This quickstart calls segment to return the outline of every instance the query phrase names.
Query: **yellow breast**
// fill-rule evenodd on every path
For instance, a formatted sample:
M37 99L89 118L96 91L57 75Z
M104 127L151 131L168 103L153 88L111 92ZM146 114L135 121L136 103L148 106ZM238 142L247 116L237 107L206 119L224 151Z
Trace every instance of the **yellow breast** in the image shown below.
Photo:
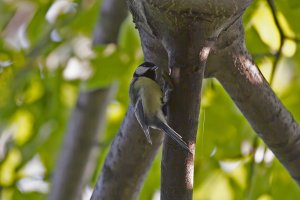
M161 100L163 95L160 86L154 81L146 77L141 77L136 81L135 86L136 90L137 89L139 94L142 98L143 102L144 112L147 112L148 115L154 115L158 112L160 111L162 104Z

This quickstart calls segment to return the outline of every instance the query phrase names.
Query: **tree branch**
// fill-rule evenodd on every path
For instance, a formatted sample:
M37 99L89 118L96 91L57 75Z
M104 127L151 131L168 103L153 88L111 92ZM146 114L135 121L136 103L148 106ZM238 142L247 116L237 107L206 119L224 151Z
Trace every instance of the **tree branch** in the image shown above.
M188 144L191 151L194 152L198 123L198 119L200 107L200 98L202 81L204 69L194 72L192 67L186 67L180 69L180 77L171 94L171 98L169 108L169 118L170 124L183 138ZM183 150L175 144L173 140L167 137L166 136L164 143L162 163L161 199L192 199L193 189L194 167L194 155Z
M52 189L49 198L51 200L73 200L80 199L83 189L91 177L91 174L94 170L99 152L98 147L94 145L99 141L100 136L103 131L105 124L106 108L113 96L116 87L112 85L106 88L102 88L97 90L85 92L84 91L80 92L76 107L69 123L69 128L64 143L63 147L52 182ZM102 3L102 8L99 19L94 32L93 41L94 46L100 44L117 43L120 27L127 15L127 9L125 5L125 2L116 0L107 0Z
M195 23L193 28L189 29L179 30L175 33L168 33L168 38L164 45L169 55L169 67L171 71L171 77L174 85L170 97L168 115L168 119L171 127L179 133L188 144L190 150L193 154L182 150L172 139L166 137L164 141L162 162L161 167L162 176L161 189L161 199L192 199L193 191L194 167L194 155L198 126L198 122L200 107L200 97L207 57L209 53L210 48L214 41L210 41L210 33L198 31L203 23ZM201 39L195 39L200 37ZM199 59L199 53L201 58Z
M272 84L275 72L279 61L282 55L282 51L285 41L286 37L282 28L277 17L277 15L274 1L272 0L267 0L268 3L270 7L274 21L279 32L280 38L280 44L278 49L276 53L275 54L275 58L274 60L272 69L270 79L270 85Z
M110 151L106 159L100 176L98 180L91 199L94 200L119 199L137 199L140 190L146 175L162 142L163 135L159 132L151 128L152 146L148 143L144 134L140 126L136 120L133 109L130 105L126 115L118 133L111 146ZM154 63L160 63L160 67L166 68L165 64L167 59L166 54L155 40L145 32L140 32L141 36L145 60Z
M94 44L102 44L117 43L120 28L122 23L127 16L128 12L127 6L125 0L105 0L102 4L101 11L98 20L98 22L94 30L93 43Z
M282 56L282 51L285 41L288 39L292 40L296 42L299 42L299 39L294 37L287 36L284 32L283 28L282 27L277 16L277 11L274 0L267 0L267 1L272 13L273 19L279 33L280 39L279 37L280 41L279 47L277 51L274 56L275 57L274 60L272 69L270 79L270 85L272 85L273 80L276 69L278 65L279 61Z
M220 36L218 43L209 59L214 74L226 90L247 119L253 128L273 152L280 161L287 169L293 178L300 184L300 127L289 112L280 101L253 62L245 47L244 40L244 34L242 26L242 21L241 19ZM224 45L223 41L232 42L228 47Z
M114 91L113 87L109 87L89 92L81 92L74 111L71 118L61 154L54 175L52 182L52 190L49 197L50 200L69 200L81 199L82 191L90 178L95 167L95 162L97 159L99 148L97 141L99 141L99 134L103 132L105 122L106 108L113 95Z
M130 106L118 134L114 140L106 159L100 176L98 180L91 199L94 200L119 199L137 199L141 187L146 174L161 144L161 134L159 134L155 131L151 131L152 145L147 142L139 124L137 123L132 106Z

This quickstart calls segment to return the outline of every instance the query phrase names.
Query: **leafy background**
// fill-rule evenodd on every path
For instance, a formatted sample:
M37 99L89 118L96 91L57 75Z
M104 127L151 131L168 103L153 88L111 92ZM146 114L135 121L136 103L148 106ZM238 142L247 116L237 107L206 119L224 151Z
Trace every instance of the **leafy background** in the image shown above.
M139 38L130 17L123 24L119 40L120 46L108 45L95 48L91 47L93 29L97 20L101 1L91 0L72 1L28 0L2 0L0 4L0 163L0 199L7 200L45 199L51 185L51 180L69 118L77 98L79 90L90 90L108 85L115 81L119 81L119 89L115 99L107 108L107 126L105 134L101 141L104 144L99 157L98 166L91 181L82 198L88 199L111 143L119 127L129 103L128 94L128 87L133 70L143 59ZM205 81L203 92L195 162L194 199L257 199L261 200L282 199L300 199L300 189L273 155L253 131L243 116L217 81L211 78ZM273 77L272 88L298 121L300 121L300 52L299 48L300 28L300 1L296 0L255 0L244 16L244 24L246 35L246 45L268 81ZM160 165L161 153L159 153L150 170L140 195L140 199L159 199ZM271 3L275 3L276 9L272 11ZM273 76L271 72L276 68Z

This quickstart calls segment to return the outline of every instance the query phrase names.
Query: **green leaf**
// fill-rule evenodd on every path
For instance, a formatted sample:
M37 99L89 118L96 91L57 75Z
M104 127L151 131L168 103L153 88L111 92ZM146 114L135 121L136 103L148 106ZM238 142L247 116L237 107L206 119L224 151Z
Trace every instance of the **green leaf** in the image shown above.
M92 67L93 65L94 72L93 76L87 81L85 86L88 88L96 88L103 87L109 85L114 81L118 80L124 75L125 75L129 68L128 65L128 61L123 59L122 57L127 55L124 52L119 49L114 45L109 45L105 47L98 47L97 52L97 57L91 61Z
M35 192L23 192L25 193L18 191L20 190L15 189L13 195L12 200L42 200L46 199L46 195L41 193Z
M288 0L290 1L282 0L277 0L276 3L278 10L282 12L292 30L299 36L300 34L300 25L296 19L299 19L300 15L300 4L298 0Z
M32 19L27 27L27 35L31 43L35 45L50 31L50 26L48 22L46 20L45 16L48 10L48 6L42 6L44 7L39 7L36 11L32 18ZM51 38L45 38L44 39L48 40Z
M121 32L120 35L120 40L119 44L124 52L126 52L132 59L135 58L139 58L137 57L142 55L138 55L140 52L141 48L140 40L138 39L139 37L138 31L135 28L133 22L132 24L132 19L130 16L124 23L122 26Z
M13 17L13 9L10 8L4 1L0 1L0 11L1 15L0 20L0 29L1 31L5 29L4 28L7 24L9 20Z
M65 28L64 32L65 31L69 32L67 33L72 33L76 32L77 34L80 33L89 36L91 36L93 32L95 25L97 22L99 11L100 5L99 7L100 1L93 1L93 2L86 6L80 5L78 13L74 20L72 20L68 26L67 26L61 28Z
M267 53L270 51L270 48L263 42L259 36L259 35L256 30L252 25L245 33L247 39L246 42L246 46L249 51L249 52L253 54L254 58Z

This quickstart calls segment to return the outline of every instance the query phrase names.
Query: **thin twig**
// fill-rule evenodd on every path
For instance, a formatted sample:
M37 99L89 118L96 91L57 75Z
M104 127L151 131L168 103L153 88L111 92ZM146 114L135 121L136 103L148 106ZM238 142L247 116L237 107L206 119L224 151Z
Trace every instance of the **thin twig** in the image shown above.
M251 192L253 185L254 176L255 172L255 165L256 167L255 160L255 156L258 145L258 136L255 136L254 140L253 138L252 149L253 147L252 153L252 157L250 161L249 171L248 176L248 186L246 192L246 199L251 199Z
M270 78L269 84L272 85L274 77L274 75L280 59L282 56L282 51L284 44L286 40L292 40L297 43L300 43L300 39L296 37L291 36L287 36L284 32L284 31L280 23L276 13L277 13L277 10L275 5L274 0L267 0L269 6L271 10L274 22L278 30L280 37L280 43L279 47L277 51L274 55L275 59L274 60Z
M275 54L275 58L274 60L272 69L270 79L270 84L271 86L274 78L274 76L275 72L280 58L281 58L282 54L282 50L286 37L283 30L281 26L278 18L276 12L277 12L275 4L273 0L267 0L268 4L270 7L272 13L273 19L277 28L279 32L280 38L280 45L277 52Z

